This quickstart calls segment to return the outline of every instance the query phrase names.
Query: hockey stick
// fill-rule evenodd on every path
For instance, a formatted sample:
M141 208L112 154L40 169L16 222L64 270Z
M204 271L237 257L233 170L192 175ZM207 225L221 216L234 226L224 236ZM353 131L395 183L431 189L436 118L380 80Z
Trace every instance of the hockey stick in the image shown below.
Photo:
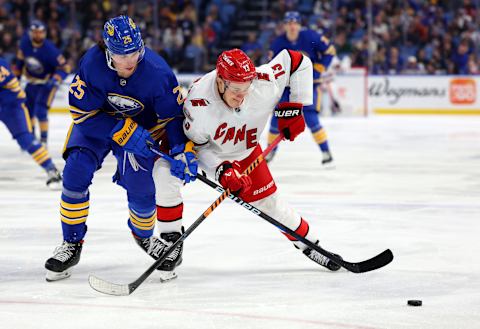
M354 273L362 273L378 269L387 265L393 260L393 254L390 249L388 249L377 255L371 258L361 262L350 262L343 260L301 236L294 231L284 225L260 210L249 203L244 201L237 196L230 194L229 198L249 211L258 216L264 219L286 233L294 237L311 248L317 251L324 256L328 257L335 263ZM196 178L219 192L223 193L224 189L221 186L210 180L204 175L199 174Z
M179 244L187 238L213 211L230 194L230 190L224 190L222 193L194 223L182 234L178 240L167 249L163 255L159 258L143 273L134 281L128 284L116 284L105 280L90 274L88 280L91 287L101 293L119 296L126 296L132 293L156 270ZM272 144L263 151L249 166L243 173L247 175L251 173L264 159L267 154L282 141L284 137L281 133L272 143ZM159 154L163 157L163 154Z
M301 236L292 230L268 215L250 204L244 201L239 197L229 193L228 197L246 209L269 222L284 232L289 234L309 247L317 251L324 256L328 257L335 263L354 273L362 273L378 269L387 265L393 260L393 254L390 249L388 249L377 255L371 258L361 262L348 262L336 256L324 249ZM221 186L210 180L204 175L198 174L196 178L221 193L226 192ZM168 161L172 161L172 158L165 154L151 147L152 152L162 157Z

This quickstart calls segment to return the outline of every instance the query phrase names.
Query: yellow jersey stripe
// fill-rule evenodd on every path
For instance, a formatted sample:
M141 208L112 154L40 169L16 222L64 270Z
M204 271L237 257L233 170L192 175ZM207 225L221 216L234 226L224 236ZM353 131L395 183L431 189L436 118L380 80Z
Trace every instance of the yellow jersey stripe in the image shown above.
M32 124L28 110L28 109L24 103L22 103L21 106L24 112L25 118L27 125L28 131L31 132L33 131L33 127Z
M62 154L64 154L66 150L71 134L74 124L73 122L72 122L67 133L67 136L64 143L62 150Z
M73 112L79 113L82 114L87 114L91 112L89 111L82 110L74 106L70 105L70 111Z
M91 117L95 115L99 112L99 110L95 110L88 113L89 114L84 115L79 118L73 118L74 123L77 124L84 122L86 120Z
M326 50L325 54L328 55L335 56L336 54L336 50L334 46L332 45L331 44L327 50Z
M326 70L325 66L323 64L315 63L313 66L314 70L315 70L321 73L324 73Z
M53 87L50 92L47 100L47 107L50 108L56 92L57 91L57 87Z

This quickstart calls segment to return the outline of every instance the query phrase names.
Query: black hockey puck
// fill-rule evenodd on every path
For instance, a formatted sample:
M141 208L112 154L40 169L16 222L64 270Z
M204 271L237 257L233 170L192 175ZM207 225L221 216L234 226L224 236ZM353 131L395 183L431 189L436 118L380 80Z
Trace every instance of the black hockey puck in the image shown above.
M410 306L422 306L422 300L408 300L407 304Z

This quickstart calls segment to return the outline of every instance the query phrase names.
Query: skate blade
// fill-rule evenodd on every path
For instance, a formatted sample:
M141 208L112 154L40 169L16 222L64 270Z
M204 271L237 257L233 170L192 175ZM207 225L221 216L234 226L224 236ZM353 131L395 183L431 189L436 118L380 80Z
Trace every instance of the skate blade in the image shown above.
M331 161L331 162L326 163L322 165L322 168L326 170L332 170L336 169L336 167L335 162Z
M60 191L62 188L62 183L61 181L59 182L53 182L47 185L48 188L53 191Z
M163 282L167 282L173 280L177 278L177 275L175 271L165 271L159 270L160 278L160 282L165 283Z
M60 280L65 279L71 276L71 270L66 270L62 272L55 272L48 270L47 271L46 276L46 280L47 282L51 282Z

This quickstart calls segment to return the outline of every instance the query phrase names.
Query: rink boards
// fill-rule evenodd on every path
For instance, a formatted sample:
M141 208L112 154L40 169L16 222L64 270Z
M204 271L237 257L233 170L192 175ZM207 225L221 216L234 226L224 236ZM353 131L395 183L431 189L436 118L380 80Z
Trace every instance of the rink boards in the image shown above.
M338 74L331 85L322 89L322 114L326 116L331 115L330 109L331 95L336 98L342 109L341 116L361 116L383 114L417 114L480 115L480 103L479 94L480 76L454 76L444 75L440 76L418 75L385 75L367 76L362 68L351 69L348 73ZM68 82L72 77L68 77L57 93L52 106L51 112L66 112L68 108ZM179 74L177 76L180 84L187 90L189 86L201 74Z

